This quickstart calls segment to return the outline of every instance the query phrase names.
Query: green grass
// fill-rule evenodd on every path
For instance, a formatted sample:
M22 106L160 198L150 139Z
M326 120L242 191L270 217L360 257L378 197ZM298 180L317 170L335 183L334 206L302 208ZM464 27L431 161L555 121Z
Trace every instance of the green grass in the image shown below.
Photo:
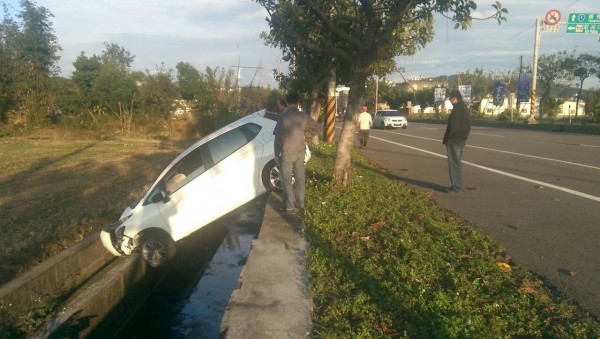
M307 168L307 206L303 217L310 246L307 256L310 291L314 303L313 336L320 338L501 338L505 337L568 338L596 338L600 336L600 324L568 301L560 298L553 288L529 272L514 265L500 246L468 222L436 206L426 194L388 177L386 171L370 163L358 154L353 154L352 183L341 189L331 182L335 145L322 145L313 151L313 157Z

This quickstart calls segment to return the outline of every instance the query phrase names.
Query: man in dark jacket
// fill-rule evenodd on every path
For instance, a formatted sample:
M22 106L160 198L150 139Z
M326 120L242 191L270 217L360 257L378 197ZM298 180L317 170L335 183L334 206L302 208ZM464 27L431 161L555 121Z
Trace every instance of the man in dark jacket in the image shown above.
M461 93L455 90L450 93L450 102L454 105L448 120L448 124L443 139L443 144L446 145L448 164L451 186L447 192L454 193L460 192L463 188L463 178L462 157L463 151L471 129L471 119L469 110L463 101Z
M283 211L292 212L297 209L304 209L305 185L305 173L304 162L306 149L305 138L305 130L315 133L322 129L322 126L316 122L307 114L298 109L299 97L298 93L290 93L286 98L287 104L287 108L280 116L274 131L275 139L274 146L275 162L280 165L283 190ZM292 183L292 177L295 177L295 191Z

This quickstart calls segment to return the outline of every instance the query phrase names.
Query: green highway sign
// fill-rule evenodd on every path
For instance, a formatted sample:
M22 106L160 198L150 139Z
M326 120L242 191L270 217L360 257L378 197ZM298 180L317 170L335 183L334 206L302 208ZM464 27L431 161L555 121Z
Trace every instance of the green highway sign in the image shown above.
M566 33L600 33L600 24L579 24L567 23Z
M600 24L600 13L569 13L568 18L568 24Z

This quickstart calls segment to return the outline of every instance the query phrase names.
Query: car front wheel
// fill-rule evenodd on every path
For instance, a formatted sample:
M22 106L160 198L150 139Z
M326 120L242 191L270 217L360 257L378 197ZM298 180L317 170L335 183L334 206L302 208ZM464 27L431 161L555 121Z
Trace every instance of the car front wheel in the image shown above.
M154 268L161 266L175 255L175 245L171 237L166 234L157 232L150 232L152 233L143 234L139 241L142 257L148 264L150 266Z

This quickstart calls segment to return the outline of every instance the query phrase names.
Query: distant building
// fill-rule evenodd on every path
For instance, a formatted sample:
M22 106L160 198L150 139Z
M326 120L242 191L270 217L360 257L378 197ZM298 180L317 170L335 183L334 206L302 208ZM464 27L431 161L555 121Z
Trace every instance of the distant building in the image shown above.
M518 110L521 117L527 117L530 115L531 107L531 102L524 102L517 104L514 93L510 93L510 94L501 105L493 105L493 98L482 98L479 108L479 112L485 115L493 116L498 115L510 108ZM556 117L559 118L575 117L576 100L567 100L560 106ZM579 108L577 112L578 116L582 116L585 115L585 103L579 101ZM540 108L539 102L537 102L536 107Z
M188 101L181 99L176 99L172 105L173 109L171 112L174 118L188 118L192 116L192 108Z
M580 100L579 102L578 109L576 110L577 101L575 100L566 100L560 107L557 117L562 118L568 118L575 117L576 111L577 111L577 116L584 116L585 114L585 103Z
M448 87L447 81L441 81L430 79L424 79L420 77L408 79L405 83L400 84L406 88L411 89L415 91L426 89L431 89L437 87Z

